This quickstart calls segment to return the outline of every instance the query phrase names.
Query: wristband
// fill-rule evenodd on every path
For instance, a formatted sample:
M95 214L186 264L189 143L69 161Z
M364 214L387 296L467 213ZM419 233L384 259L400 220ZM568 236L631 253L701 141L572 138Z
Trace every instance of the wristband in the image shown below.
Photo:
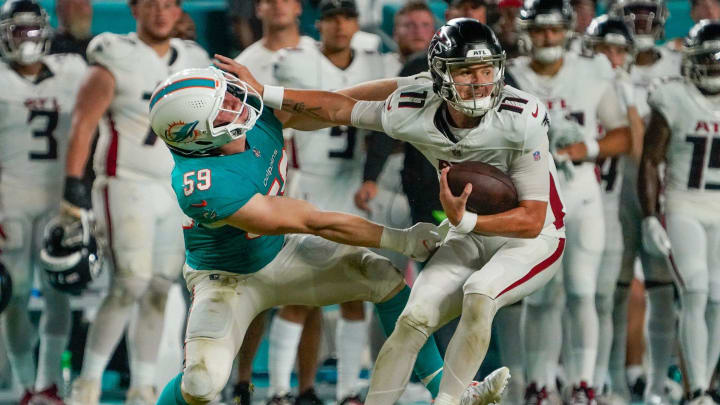
M383 249L391 250L402 253L404 249L406 236L404 231L398 229L387 227L383 227L379 247Z
M82 179L76 177L66 176L63 199L69 203L83 209L89 210L91 207L91 200L86 186Z
M278 110L282 109L282 105L284 97L284 87L279 86L275 86L265 85L263 92L263 103L269 107Z
M477 221L478 215L470 212L466 210L461 220L458 225L454 227L456 231L460 233L467 234L473 231L476 225Z
M596 140L592 140L590 141L586 141L584 142L587 150L587 153L586 160L595 160L597 157L599 153L599 145L597 141Z

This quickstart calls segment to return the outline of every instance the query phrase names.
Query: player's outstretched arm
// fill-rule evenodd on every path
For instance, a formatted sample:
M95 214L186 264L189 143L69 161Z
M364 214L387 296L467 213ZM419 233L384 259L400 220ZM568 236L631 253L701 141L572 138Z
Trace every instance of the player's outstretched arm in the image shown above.
M64 193L64 210L74 215L75 208L90 209L90 197L81 180L91 151L91 146L96 130L99 121L111 103L114 95L115 80L112 74L106 69L100 66L93 66L88 69L86 77L78 93L72 115L69 146L66 162L66 181Z
M358 101L341 93L316 90L306 90L284 89L281 100L276 100L281 106L280 110L276 109L275 114L285 128L291 128L308 131L326 127L342 125L352 125L351 120L354 107ZM265 102L269 104L264 85L258 82L246 67L225 56L215 54L215 64L218 68L231 73L248 84L264 97ZM365 125L356 122L354 126L374 130L382 130L382 125L378 117Z
M266 196L257 193L245 205L223 222L251 233L263 235L275 235L293 233L313 234L335 242L349 245L388 249L400 252L414 259L423 261L427 259L443 238L435 225L422 223L407 229L396 229L382 226L357 216L337 212L321 211L308 202L285 197Z

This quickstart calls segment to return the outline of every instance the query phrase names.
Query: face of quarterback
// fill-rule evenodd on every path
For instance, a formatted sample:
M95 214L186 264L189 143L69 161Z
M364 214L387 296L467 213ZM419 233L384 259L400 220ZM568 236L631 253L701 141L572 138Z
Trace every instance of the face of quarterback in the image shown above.
M359 29L358 18L340 13L328 16L318 21L317 27L321 37L321 41L325 50L332 52L336 52L348 49L350 45L353 36Z
M221 108L213 123L213 127L217 128L223 126L236 122L237 123L243 123L247 121L249 116L249 108L243 108L243 102L228 91L226 91ZM240 114L236 113L240 110Z
M597 52L604 54L610 62L613 68L621 67L625 65L626 60L627 56L627 48L623 46L612 44L605 43L601 43L595 46L596 53Z
M302 12L301 4L299 0L259 0L256 10L257 17L262 21L263 25L270 28L270 30L277 30L297 24L297 20Z
M397 17L394 34L394 38L398 45L399 53L404 56L408 56L414 53L426 50L435 32L434 17L429 12L422 10L416 10Z
M136 19L138 26L138 32L150 38L151 40L160 42L166 40L171 37L174 28L183 11L176 0L138 0L135 6L132 7L133 14Z
M493 90L493 86L497 69L493 64L486 63L474 64L470 64L460 65L456 67L450 67L450 74L453 80L455 89L460 98L465 101L483 98L490 96Z

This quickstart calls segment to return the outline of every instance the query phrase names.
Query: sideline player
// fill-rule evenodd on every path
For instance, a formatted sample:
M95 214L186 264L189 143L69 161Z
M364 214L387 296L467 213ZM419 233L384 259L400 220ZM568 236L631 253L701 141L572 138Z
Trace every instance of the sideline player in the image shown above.
M621 195L620 213L624 239L623 266L617 291L619 296L617 310L618 324L627 324L627 306L619 304L628 300L636 259L641 260L647 300L646 324L648 361L647 384L643 395L646 402L655 404L665 400L665 383L675 345L675 334L676 322L674 304L674 293L671 274L665 263L643 251L641 240L641 223L644 216L638 199L637 188L638 161L625 157ZM631 80L635 87L636 108L647 125L651 111L646 101L652 82L660 78L679 76L680 72L681 55L666 46L655 46L656 42L664 37L665 24L669 14L665 0L622 0L615 3L610 10L611 14L625 19L633 33L637 52L630 70ZM620 352L612 356L625 359L625 344L612 348ZM623 372L623 375L612 377L617 381L625 379L624 370L611 371L611 373Z
M627 322L626 317L613 317L614 313L622 310L614 311L615 292L622 264L623 238L619 215L620 194L624 159L620 155L598 160L598 164L601 171L601 183L605 225L605 245L598 273L597 289L595 300L599 323L598 352L595 367L594 386L600 403L611 401L629 401L621 396L628 388L625 379L612 381L605 390L612 345L626 345L626 325L618 325L614 321ZM589 56L604 54L615 72L614 84L623 108L627 113L632 135L632 157L638 159L642 144L644 125L635 108L634 90L627 71L634 53L634 43L632 34L624 20L620 18L603 15L592 20L583 38L583 53ZM614 362L621 363L624 370L625 358L620 359L613 358Z
M131 379L126 403L151 404L155 402L155 370L168 290L182 269L183 253L181 228L182 214L176 205L167 178L172 166L172 159L166 147L149 128L148 105L152 89L169 75L185 68L208 66L210 62L205 52L194 42L169 38L181 12L178 0L131 0L130 7L136 21L136 32L125 35L107 33L97 36L89 45L87 55L92 65L81 88L73 115L64 199L65 211L71 215L79 209L90 209L90 194L81 180L96 127L101 119L100 136L94 158L94 167L97 177L93 186L93 205L98 225L98 235L107 242L113 261L114 274L109 293L104 299L90 328L80 375L73 384L70 404L95 405L99 400L102 374L129 321L134 305L139 305L136 319L132 320L128 333Z
M631 140L626 112L618 106L618 99L613 82L615 75L606 57L584 57L565 51L565 46L572 33L572 9L568 0L530 0L520 12L520 29L529 48L529 56L516 58L507 69L520 88L537 95L545 104L551 116L551 147L558 159L562 159L560 185L568 204L567 228L568 244L562 272L542 290L525 300L526 312L524 327L527 369L529 386L526 392L526 403L545 402L555 382L554 374L562 341L561 317L564 309L562 290L567 301L569 331L568 357L564 363L570 383L566 401L575 404L594 404L593 378L598 345L598 321L595 305L595 287L605 239L601 193L595 172L595 159L612 156L629 151ZM598 124L605 128L605 137L596 141ZM593 77L593 82L587 82L586 77Z
M44 277L40 277L45 306L40 322L40 344L37 375L35 366L33 328L29 318L27 305L32 286L36 255L40 250L44 225L57 210L62 193L63 163L68 145L67 133L70 127L70 116L86 66L81 57L74 55L47 55L50 46L51 32L47 12L34 0L8 0L0 10L0 52L3 60L0 70L4 91L0 99L0 139L3 145L0 151L0 242L4 262L12 277L13 295L9 305L2 315L3 334L12 371L26 392L19 403L25 405L32 401L53 404L62 404L57 385L60 381L60 360L66 346L71 325L69 300L66 295L49 287Z
M422 224L403 230L383 227L353 215L319 211L306 202L280 197L284 193L287 159L283 147L282 126L311 130L308 120L332 121L331 115L313 108L306 110L299 104L285 108L298 114L292 115L264 107L253 87L213 68L186 70L171 77L156 90L151 101L152 125L171 148L176 163L173 173L173 185L180 205L190 218L184 227L187 255L185 275L194 297L186 335L184 372L170 382L159 399L158 404L204 404L213 400L225 384L246 328L255 315L266 308L289 303L318 306L350 300L374 300L385 329L391 331L410 294L399 271L386 259L368 250L341 245L310 236L280 236L287 233L307 233L350 244L391 249L419 260L426 260L442 239L434 225ZM322 100L327 106L347 105L353 99L334 93L321 92L285 91L287 95L315 104ZM441 362L434 343L429 342L416 363L416 373L440 369ZM283 88L261 87L264 101L274 107L283 106ZM480 394L480 400L497 392L488 386L502 387L507 376L498 372L502 385L491 380L469 390ZM251 77L247 69L227 58L218 56L216 66Z
M707 391L720 355L720 258L717 253L720 245L720 141L716 131L720 109L717 97L720 92L720 21L704 20L694 26L686 38L682 65L684 80L664 80L652 90L648 99L650 119L646 133L638 183L638 191L644 215L642 239L645 249L656 257L667 258L672 244L672 260L676 267L675 281L681 304L679 338L684 357L690 391L686 398L689 404L716 404ZM661 187L660 164L666 163L664 185L666 230L662 227L658 206Z
M360 50L352 46L351 42L358 30L358 12L354 0L326 0L319 4L320 17L316 23L321 39L313 47L281 50L274 68L274 75L278 84L291 88L334 90L371 80L395 76L395 71L387 72L383 56L376 51ZM292 131L293 156L291 165L294 169L288 182L288 196L308 201L320 209L366 216L354 204L352 195L362 182L363 168L363 150L366 131L347 126L339 126L310 132ZM359 376L368 334L362 301L340 303L340 312L335 335L338 377L336 391L337 402L344 405L361 403L358 393ZM303 323L301 314L310 308L300 306L288 306L282 308L273 320L270 332L270 359L277 359L270 364L271 393L275 398L286 395L290 388L290 375L293 368L300 338L300 329ZM304 403L306 397L315 394L307 392L316 378L313 372L310 381L299 380L297 403ZM298 349L305 352L320 348L308 345Z

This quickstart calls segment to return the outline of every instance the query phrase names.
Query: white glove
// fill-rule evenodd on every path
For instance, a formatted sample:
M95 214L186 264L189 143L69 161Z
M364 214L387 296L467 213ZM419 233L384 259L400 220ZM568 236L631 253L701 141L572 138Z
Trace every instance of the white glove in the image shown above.
M385 227L381 236L380 247L396 251L401 253L413 259L421 262L427 260L431 255L438 248L445 236L436 225L428 223L418 223L411 227L404 229L398 229Z
M648 216L642 220L642 240L645 251L650 254L657 257L665 257L669 255L671 244L666 231L658 219L653 216Z
M616 69L616 77L614 83L616 92L621 101L623 102L626 108L636 105L635 100L635 91L632 83L628 74L624 70L620 69Z
M553 152L556 150L575 143L583 142L585 139L584 131L580 124L573 120L567 118L561 113L552 113L550 119L550 127L548 133L550 140L550 151Z

